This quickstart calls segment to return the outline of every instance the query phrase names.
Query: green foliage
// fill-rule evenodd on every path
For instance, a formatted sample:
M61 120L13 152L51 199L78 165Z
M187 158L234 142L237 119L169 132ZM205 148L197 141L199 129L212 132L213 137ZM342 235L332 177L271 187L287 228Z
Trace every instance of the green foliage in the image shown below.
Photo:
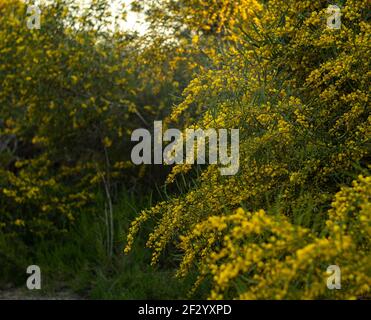
M152 264L159 262L165 250L174 246L183 253L178 275L184 275L189 270L197 269L201 276L196 285L202 281L205 274L213 277L215 290L209 296L213 298L320 298L332 296L325 286L308 291L304 284L305 273L276 276L279 265L286 256L274 251L264 256L250 257L249 252L258 246L258 238L248 236L230 244L234 229L224 229L224 221L241 207L254 217L256 212L263 210L293 224L293 241L304 246L301 237L294 232L304 226L313 232L313 237L307 244L309 248L318 246L316 236L325 236L318 241L329 242L334 252L318 249L321 265L329 262L328 257L348 262L343 264L355 279L359 276L360 281L353 281L343 297L353 298L359 294L368 294L370 290L369 261L365 261L366 266L358 276L357 271L348 269L354 262L370 254L369 245L362 246L356 238L345 232L344 237L350 237L350 247L337 251L327 232L326 223L341 224L336 215L330 216L328 210L342 186L348 186L360 176L366 181L364 190L369 190L370 148L369 80L370 28L367 1L346 1L342 9L342 25L340 31L327 28L326 18L327 1L222 1L207 3L195 0L189 7L181 1L165 3L179 4L178 9L189 13L186 19L193 19L187 25L197 32L199 17L208 18L209 25L217 22L216 30L222 40L219 47L207 48L211 63L203 68L184 91L184 100L173 109L170 120L181 122L186 119L186 125L201 128L240 128L240 172L233 177L223 177L216 166L211 165L202 171L194 187L180 195L172 197L143 212L133 221L126 251L129 252L141 224L149 220L157 222L146 243L153 253ZM268 285L255 289L238 292L236 282L248 289L254 275L247 267L239 267L235 260L238 256L242 264L261 261L272 270L256 272L257 281ZM177 165L168 178L168 183L173 182L179 173L185 174L193 168L188 165ZM324 277L317 268L318 279L312 282L322 286ZM296 291L290 287L290 277L298 277ZM301 249L288 245L288 251L295 256ZM208 33L202 33L199 41L201 50ZM213 221L220 221L220 226L208 233ZM347 259L341 260L343 251L349 250ZM314 258L306 264L315 270ZM271 282L274 278L281 287L275 288ZM367 194L363 204L367 208L369 198ZM366 209L357 209L356 216ZM197 11L205 5L206 12ZM367 234L367 222L362 232ZM249 220L250 214L246 213L245 219ZM160 21L165 18L159 14Z
M1 55L0 92L0 169L1 173L0 186L0 228L4 233L15 230L29 240L34 236L43 237L55 232L64 232L76 218L76 213L82 210L92 210L96 197L97 189L104 185L111 194L125 185L135 185L144 174L143 169L133 167L130 161L130 135L134 129L148 126L153 118L163 117L188 80L187 63L179 60L179 52L173 51L174 45L139 37L135 35L118 31L112 33L108 28L109 21L107 1L95 1L82 16L76 15L77 6L68 1L58 1L42 8L42 28L29 30L26 24L26 5L17 1L6 2L1 7L0 51Z
M365 0L341 1L342 28L334 31L326 26L328 1L241 0L133 1L133 8L144 13L150 27L146 35L109 29L113 19L108 0L95 0L82 14L74 0L58 0L42 7L42 29L28 30L26 23L26 4L16 0L0 0L0 252L2 280L23 283L22 271L27 264L39 264L44 271L46 287L53 292L63 283L84 297L103 298L183 298L194 283L192 297L267 299L361 298L370 293L370 162L369 66L370 46L369 2ZM163 178L168 172L166 168L134 167L130 160L131 134L134 129L151 127L153 120L162 120L169 126L226 129L238 128L240 132L240 170L236 176L223 177L216 166L194 167L184 164L173 167L164 187ZM346 292L330 293L324 285L324 272L329 264L341 264ZM161 199L148 200L153 191L151 185L161 189ZM126 255L122 254L127 237ZM184 279L178 280L173 277L175 273ZM146 265L152 256L152 266Z

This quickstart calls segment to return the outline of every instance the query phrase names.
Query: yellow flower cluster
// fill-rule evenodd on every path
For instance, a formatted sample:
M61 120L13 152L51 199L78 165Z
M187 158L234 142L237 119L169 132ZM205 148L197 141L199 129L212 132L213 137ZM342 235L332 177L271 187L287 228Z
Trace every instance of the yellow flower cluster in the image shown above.
M198 224L189 235L181 238L181 247L185 252L178 275L185 275L195 264L200 271L200 279L212 279L211 299L237 298L242 299L280 299L351 298L367 297L371 291L370 245L371 235L371 212L370 208L371 192L371 177L360 177L351 188L344 188L336 195L326 223L328 227L328 236L319 238L309 230L292 224L282 215L270 215L262 210L252 213L247 212L241 208L226 216L213 216ZM327 275L326 270L329 265L338 265L342 271L342 290L334 293L326 287Z
M130 250L134 238L140 227L138 222L155 217L156 224L146 245L153 250L153 263L157 262L168 245L177 245L185 252L178 275L183 275L195 266L200 273L199 283L211 275L214 286L211 298L287 298L356 297L367 295L370 288L369 229L369 178L360 178L354 187L339 191L342 186L351 184L352 177L368 173L370 124L369 107L369 40L370 28L365 8L371 8L368 0L348 0L342 8L342 25L340 30L330 30L326 23L327 4L322 1L269 0L260 2L260 8L251 13L248 23L238 14L239 10L221 11L232 15L233 26L202 33L201 37L215 37L222 42L205 51L210 62L190 84L184 93L184 100L174 108L169 120L190 126L240 129L240 172L235 176L222 178L214 165L204 169L175 166L167 182L193 181L187 185L187 191L143 213L132 226L126 251ZM327 290L324 280L327 265L337 264L342 267L346 289L335 293ZM203 25L213 25L216 13L212 7L207 7L208 12L201 12ZM196 24L197 13L188 14L190 28ZM207 2L194 0L193 8L201 7ZM229 214L241 206L246 209ZM190 180L197 174L197 181ZM236 1L243 9L242 1ZM328 210L334 198L333 208Z
M127 34L121 30L110 32L111 19L108 1L92 1L82 15L77 11L78 4L67 0L45 1L41 5L41 29L27 29L27 2L19 0L0 0L0 204L0 223L7 232L12 232L15 220L20 219L26 223L16 224L32 234L46 233L55 229L67 227L82 210L90 211L100 197L104 175L110 189L138 180L148 173L144 168L131 166L130 151L131 147L130 136L133 130L146 126L151 119L162 118L189 81L193 60L187 50L170 41L160 34L142 37Z

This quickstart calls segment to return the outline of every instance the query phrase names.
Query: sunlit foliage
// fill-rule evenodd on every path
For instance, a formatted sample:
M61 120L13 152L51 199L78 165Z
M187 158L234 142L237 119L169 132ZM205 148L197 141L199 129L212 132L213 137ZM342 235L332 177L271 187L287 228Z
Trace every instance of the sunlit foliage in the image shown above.
M241 171L234 177L221 177L216 166L209 166L200 173L195 186L179 196L171 198L142 213L133 224L128 240L128 251L141 224L153 218L157 223L146 244L153 249L153 263L157 263L165 249L176 245L183 254L179 276L196 269L201 273L200 283L209 274L214 284L210 298L319 298L330 297L334 294L326 288L324 274L328 265L337 263L344 268L349 287L340 294L344 299L370 293L369 228L369 177L361 179L363 187L352 189L347 199L341 198L347 188L338 193L343 185L349 185L361 174L369 176L369 138L370 134L369 91L370 24L368 19L369 1L343 1L341 30L327 28L327 1L271 1L249 1L193 1L189 8L183 1L170 1L176 10L187 10L187 26L200 37L196 44L209 36L207 32L198 33L200 20L208 30L215 25L213 37L220 35L219 46L207 50L210 61L184 91L184 100L173 109L170 119L205 128L240 128ZM351 225L362 218L357 235L351 233L343 222L344 207L351 208ZM175 166L168 179L169 183L177 181L177 177L188 173L192 168L188 166ZM344 228L344 238L337 235ZM334 200L333 210L328 210ZM325 230L331 225L330 234ZM160 20L166 18L157 13Z

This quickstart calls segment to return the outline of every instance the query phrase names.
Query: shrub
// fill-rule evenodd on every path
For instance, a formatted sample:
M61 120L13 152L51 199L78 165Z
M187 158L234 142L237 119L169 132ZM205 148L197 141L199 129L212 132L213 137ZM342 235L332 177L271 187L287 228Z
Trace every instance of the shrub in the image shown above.
M337 199L346 191L339 191L342 186L348 185L360 174L368 175L370 119L368 110L369 90L369 38L370 28L367 12L370 6L367 1L345 1L342 5L342 25L340 30L327 29L327 1L289 1L274 0L260 2L253 12L247 10L243 2L234 2L242 7L232 10L230 1L217 2L231 15L225 21L234 21L217 29L222 40L218 50L207 50L212 63L194 78L184 92L184 100L173 109L170 120L177 121L187 119L186 125L204 128L240 128L240 172L234 177L221 177L216 166L211 165L202 171L194 186L179 196L175 196L144 212L133 222L126 252L130 249L141 224L148 219L155 219L156 226L149 236L147 246L153 249L153 263L157 263L165 248L175 245L183 252L180 275L192 268L200 270L201 276L211 275L215 283L211 298L315 298L331 296L325 285L322 266L336 260L345 268L350 289L342 295L347 298L367 294L370 289L369 266L369 244L368 223L358 224L367 240L364 247L346 232L341 245L335 231L326 236L326 225L337 225L340 220L335 212L343 210L337 205L329 211L332 200ZM179 173L186 174L192 168L188 165L175 167L168 178L169 183L174 181ZM362 215L367 211L369 196L363 199L363 209L353 213ZM363 197L362 191L355 188L352 192L355 198ZM369 177L361 179L363 187L369 189ZM273 243L267 235L280 239L280 244ZM207 16L216 17L212 5ZM362 261L365 265L357 269L357 261ZM196 11L187 17L197 19ZM311 264L318 257L319 264ZM241 206L245 209L232 213ZM268 238L259 236L266 233ZM193 1L201 5L205 2ZM310 289L307 280L313 285Z
M107 1L95 1L84 14L76 15L78 4L68 0L61 0L42 7L41 28L29 30L26 23L26 3L18 1L2 1L0 9L0 59L1 63L0 82L0 232L10 233L14 231L30 241L35 236L46 236L66 231L82 208L89 213L97 201L98 189L107 190L112 198L123 185L130 186L138 184L138 176L143 176L143 168L134 168L130 161L131 133L134 129L148 126L154 118L164 116L187 82L189 70L180 53L174 50L174 44L165 44L160 38L152 39L121 31L111 32L107 26L110 21Z

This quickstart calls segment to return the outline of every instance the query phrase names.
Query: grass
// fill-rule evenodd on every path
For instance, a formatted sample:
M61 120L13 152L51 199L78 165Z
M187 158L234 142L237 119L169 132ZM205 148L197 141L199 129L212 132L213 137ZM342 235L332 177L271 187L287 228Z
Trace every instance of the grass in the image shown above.
M24 246L22 256L12 255L18 267L16 273L3 273L2 284L10 281L17 286L24 287L27 279L26 269L28 265L35 264L40 266L42 274L42 289L35 295L52 297L63 291L67 291L76 294L82 298L97 299L177 299L186 298L194 280L192 276L184 280L174 278L175 267L165 262L160 267L150 267L151 252L145 248L144 230L132 253L128 255L123 254L126 236L130 223L140 210L151 205L151 196L142 197L126 191L121 193L113 207L114 227L114 253L110 257L107 248L107 230L104 217L104 201L102 196L97 203L95 213L89 214L82 212L71 230L60 238L36 243L31 247L31 251L26 252ZM12 269L11 262L7 269Z

